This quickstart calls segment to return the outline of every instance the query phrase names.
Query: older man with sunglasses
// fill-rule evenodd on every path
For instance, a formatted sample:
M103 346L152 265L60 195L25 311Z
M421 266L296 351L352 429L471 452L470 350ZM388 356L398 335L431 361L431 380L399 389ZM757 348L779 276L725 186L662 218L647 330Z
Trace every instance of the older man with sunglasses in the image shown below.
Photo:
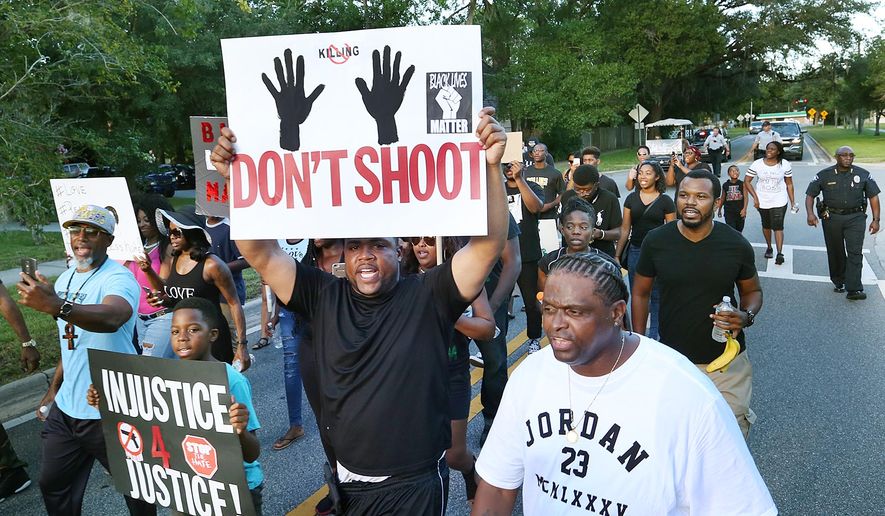
M37 417L45 421L41 435L43 444L41 469L39 482L47 512L51 514L80 514L84 494L94 460L98 460L107 471L108 464L99 411L87 404L86 393L91 381L87 349L98 349L129 354L135 354L132 338L139 299L139 287L134 277L128 269L107 257L107 250L114 239L116 217L111 209L93 205L85 205L78 208L71 219L62 224L68 231L75 265L60 275L53 288L39 272L32 277L22 273L18 287L21 304L54 317L57 321L60 338L61 357L48 391L40 403L41 408L55 402L46 414L37 410ZM156 514L155 506L127 497L126 501L130 514Z

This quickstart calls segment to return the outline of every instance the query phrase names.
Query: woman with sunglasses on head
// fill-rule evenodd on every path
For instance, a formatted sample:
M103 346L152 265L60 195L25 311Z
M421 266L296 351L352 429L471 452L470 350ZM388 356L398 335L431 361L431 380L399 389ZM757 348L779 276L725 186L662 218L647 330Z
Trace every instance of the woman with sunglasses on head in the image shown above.
M630 168L625 184L628 191L634 190L635 181L637 177L639 166L650 157L650 148L644 145L638 147L636 154L637 164Z
M148 294L153 288L149 273L158 274L165 259L171 259L171 248L167 237L160 232L154 215L157 209L172 210L168 202L158 194L146 194L134 198L133 203L137 223L144 247L144 256L138 256L132 261L128 261L124 264L132 272L141 288L138 312L136 320L136 338L143 355L170 358L175 356L170 343L171 313L164 307L151 305L148 301Z
M676 219L676 209L674 201L666 194L665 178L657 162L645 161L640 165L636 182L636 189L628 195L624 202L621 234L616 247L615 258L620 266L628 268L628 277L631 287L634 281L635 269L639 259L641 245L648 232ZM646 335L654 339L658 339L658 318L660 294L656 285L651 292L649 307L651 322ZM624 264L623 257L627 257Z
M466 435L471 389L469 369L469 340L489 340L495 336L496 329L493 314L484 288L468 309L457 321L448 350L449 364L449 411L452 437L451 444L445 455L448 466L461 472L465 482L467 501L472 503L476 491L475 458L467 449ZM425 273L437 265L437 237L407 237L412 246L413 253L404 257L402 268L404 274ZM443 237L443 261L450 259L464 243L460 237Z
M164 306L171 309L182 299L200 296L218 306L220 314L220 299L223 295L230 306L239 339L235 354L230 345L229 329L227 337L218 339L213 345L212 355L221 362L232 363L235 358L240 360L244 372L252 363L247 349L245 317L238 298L232 275L225 262L210 253L211 238L205 228L205 218L196 214L193 205L174 211L157 209L155 215L160 232L169 237L171 253L163 262L158 273L148 273L152 286L157 290L150 293L147 300L155 306Z

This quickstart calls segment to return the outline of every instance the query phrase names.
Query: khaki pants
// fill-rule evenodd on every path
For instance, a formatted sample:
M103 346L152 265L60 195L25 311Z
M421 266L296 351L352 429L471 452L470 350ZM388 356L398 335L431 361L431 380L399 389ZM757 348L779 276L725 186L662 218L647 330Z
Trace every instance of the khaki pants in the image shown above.
M711 379L726 401L734 414L746 441L748 437L751 425L756 421L756 415L749 407L752 393L752 367L747 352L745 351L738 355L730 365L726 372L718 372L706 373L706 364L695 364L699 369Z

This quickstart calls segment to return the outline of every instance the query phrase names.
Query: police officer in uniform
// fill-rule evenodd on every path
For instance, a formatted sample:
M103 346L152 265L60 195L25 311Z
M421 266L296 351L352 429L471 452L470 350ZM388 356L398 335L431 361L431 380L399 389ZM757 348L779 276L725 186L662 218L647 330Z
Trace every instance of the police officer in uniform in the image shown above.
M867 199L872 210L872 220L869 226L870 234L878 233L880 226L880 207L878 196L880 190L868 171L852 165L855 155L852 147L842 146L835 153L836 165L821 170L808 186L806 199L807 223L811 226L817 226L818 218L814 213L813 204L818 194L823 193L823 199L817 203L818 215L822 220L830 277L835 286L834 292L840 293L848 290L846 297L850 300L862 300L866 298L861 281L862 259L862 250L866 217Z

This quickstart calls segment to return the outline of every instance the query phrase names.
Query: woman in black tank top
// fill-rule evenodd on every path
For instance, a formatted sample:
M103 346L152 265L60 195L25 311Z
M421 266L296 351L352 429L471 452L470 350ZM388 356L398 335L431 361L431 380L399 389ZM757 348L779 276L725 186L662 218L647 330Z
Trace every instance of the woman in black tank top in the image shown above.
M220 309L219 304L222 295L231 309L237 333L241 339L237 344L235 355L230 344L230 335L220 337L211 351L217 360L231 363L236 357L242 361L244 371L250 366L250 359L247 347L245 317L237 295L231 272L226 263L210 253L210 238L203 228L204 220L193 212L193 208L189 207L177 212L156 210L159 229L170 237L171 256L166 257L160 268L159 278L163 287L162 296L153 296L154 301L172 309L180 300L192 297L200 297L210 301Z

